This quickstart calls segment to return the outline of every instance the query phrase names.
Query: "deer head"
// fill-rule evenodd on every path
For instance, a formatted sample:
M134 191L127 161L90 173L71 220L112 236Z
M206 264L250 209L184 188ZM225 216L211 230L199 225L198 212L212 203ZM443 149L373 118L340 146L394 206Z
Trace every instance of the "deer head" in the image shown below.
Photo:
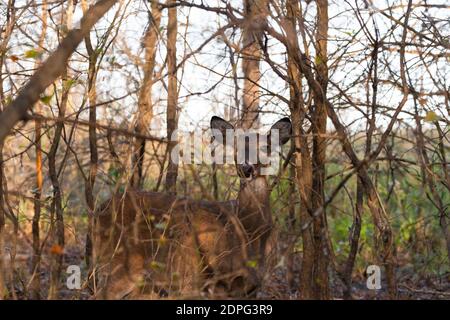
M268 161L273 150L289 141L292 133L292 127L290 119L286 117L277 121L266 134L260 134L253 132L246 132L239 129L235 129L233 125L227 121L214 115L211 119L211 127L214 139L219 141L229 147L231 146L233 150L235 164L238 174L242 180L240 182L254 180L258 177L268 175L264 171L270 164ZM273 137L277 137L274 141Z

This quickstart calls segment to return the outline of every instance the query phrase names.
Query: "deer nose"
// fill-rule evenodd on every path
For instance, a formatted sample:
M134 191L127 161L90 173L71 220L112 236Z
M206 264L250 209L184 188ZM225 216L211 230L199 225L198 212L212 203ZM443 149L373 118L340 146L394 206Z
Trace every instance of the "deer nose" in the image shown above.
M242 172L246 178L250 178L254 171L254 169L253 165L247 163L243 163L241 168Z

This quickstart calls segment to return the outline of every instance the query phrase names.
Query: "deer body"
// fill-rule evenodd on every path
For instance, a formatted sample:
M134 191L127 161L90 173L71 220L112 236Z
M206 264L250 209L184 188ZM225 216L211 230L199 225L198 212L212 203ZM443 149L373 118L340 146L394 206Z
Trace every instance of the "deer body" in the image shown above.
M207 294L216 297L246 297L253 293L260 284L268 249L268 242L273 225L269 201L269 189L266 176L257 175L257 169L238 168L238 172L243 172L240 189L236 200L218 202L192 199L169 194L134 190L114 196L100 207L96 215L94 245L95 266L99 290L98 297L112 299L143 296L156 297L174 296L193 297Z

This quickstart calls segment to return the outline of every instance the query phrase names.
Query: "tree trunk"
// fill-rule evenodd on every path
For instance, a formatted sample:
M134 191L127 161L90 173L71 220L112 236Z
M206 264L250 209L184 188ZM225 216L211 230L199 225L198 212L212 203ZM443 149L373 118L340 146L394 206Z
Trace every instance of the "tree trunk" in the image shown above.
M59 180L59 174L61 171L57 169L56 158L58 153L59 145L64 129L64 122L58 122L55 127L54 135L50 150L48 154L49 174L53 190L53 198L51 204L51 228L50 226L51 251L52 257L50 269L50 284L48 296L49 300L58 299L58 295L64 255L65 235L64 219L63 215L62 192ZM65 115L68 103L70 86L68 84L68 64L62 75L61 80L61 100L59 104L58 117L63 118ZM65 13L61 19L61 23L66 25L70 31L71 27L71 19L74 8L72 2L68 2L68 6ZM62 162L61 166L65 165Z
M59 122L56 124L54 136L48 156L49 170L49 174L53 190L53 198L51 204L51 231L52 256L49 295L48 295L49 299L58 299L59 281L61 276L63 260L63 253L65 241L64 230L64 223L62 201L62 194L59 181L58 170L56 166L56 158L64 126L64 122ZM63 90L58 116L62 118L65 115L69 94L67 83L67 74L62 75L62 82Z
M300 198L299 219L300 224L303 249L302 261L300 275L300 297L303 299L314 299L314 244L313 231L310 224L305 229L303 226L310 217L311 211L312 169L312 161L308 144L308 140L303 128L306 116L306 111L303 98L302 81L301 83L302 74L295 62L295 58L288 50L288 75L290 86L290 105L291 117L293 125L293 131L295 151L295 165L296 183ZM287 3L287 19L289 23L287 27L296 34L297 17L299 16L299 5L297 0L289 0ZM296 38L291 38L291 40L296 42Z
M289 172L289 215L287 221L288 238L287 238L286 269L286 278L288 285L289 293L293 292L297 289L295 286L295 263L294 248L296 244L298 238L296 234L295 235L296 229L296 201L297 197L296 193L295 174L295 167L290 165Z
M242 56L242 69L244 78L243 93L242 128L246 129L259 126L259 102L260 96L259 83L261 76L260 68L261 52L260 43L262 43L263 30L266 23L268 12L268 4L266 0L244 0L244 8L245 20L243 25Z
M172 7L168 9L168 29L167 52L168 78L168 90L167 115L167 136L169 140L167 148L168 162L165 187L166 192L176 193L176 184L178 173L178 164L174 162L171 156L172 151L176 145L176 141L172 141L172 135L177 128L178 116L177 108L178 96L177 71L176 60L177 20L177 7ZM168 0L168 4L170 5L176 1L174 0Z
M351 299L352 287L352 274L359 246L359 241L361 229L362 222L363 204L364 199L363 196L363 191L360 179L357 180L356 195L356 204L355 215L353 219L353 222L350 233L350 251L346 261L344 272L344 279L346 287L344 293L344 299Z
M325 135L326 131L327 116L326 107L323 99L317 98L313 109L312 120L313 144L313 154L312 158L313 162L312 205L312 211L320 210L321 214L314 218L314 285L315 299L329 299L328 260L329 262L328 233L326 211L324 207L325 195L324 191L325 175L326 143ZM316 0L317 8L316 57L316 76L317 80L320 85L323 95L326 95L328 79L327 54L328 20L328 0Z
M138 104L138 114L135 129L136 132L140 134L147 134L153 117L152 91L153 81L154 81L153 76L155 64L156 52L158 42L161 17L161 12L157 1L152 1L151 6L152 11L149 14L149 25L143 40L145 48L145 61L143 70L144 76L142 85L140 89ZM141 138L136 138L135 141L132 164L133 172L131 181L131 185L136 188L142 188L143 180L143 165L144 161L146 140Z
M94 187L97 173L98 165L97 135L96 130L97 115L96 108L97 99L96 92L97 66L98 53L92 46L92 45L89 33L85 38L85 43L89 61L88 74L88 79L87 98L89 106L89 122L90 124L88 133L89 139L89 148L90 154L89 171L87 179L85 179L85 197L88 209L88 227L86 236L85 257L86 264L89 269L92 267L91 262L93 255L92 249L93 229L93 219L92 219L95 209ZM83 13L86 13L87 9L86 1L82 1L82 7Z
M4 235L5 223L4 200L3 177L3 144L4 143L0 142L0 300L4 299L7 293L7 290L5 281L5 277L4 270L5 272L4 253Z

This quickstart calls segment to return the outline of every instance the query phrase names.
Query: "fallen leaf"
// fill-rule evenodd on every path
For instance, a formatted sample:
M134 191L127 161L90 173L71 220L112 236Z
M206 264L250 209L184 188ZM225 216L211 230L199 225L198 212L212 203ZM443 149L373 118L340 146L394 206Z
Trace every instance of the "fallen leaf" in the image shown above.
M60 255L62 255L64 252L64 248L57 244L55 244L51 247L50 252L51 254Z

